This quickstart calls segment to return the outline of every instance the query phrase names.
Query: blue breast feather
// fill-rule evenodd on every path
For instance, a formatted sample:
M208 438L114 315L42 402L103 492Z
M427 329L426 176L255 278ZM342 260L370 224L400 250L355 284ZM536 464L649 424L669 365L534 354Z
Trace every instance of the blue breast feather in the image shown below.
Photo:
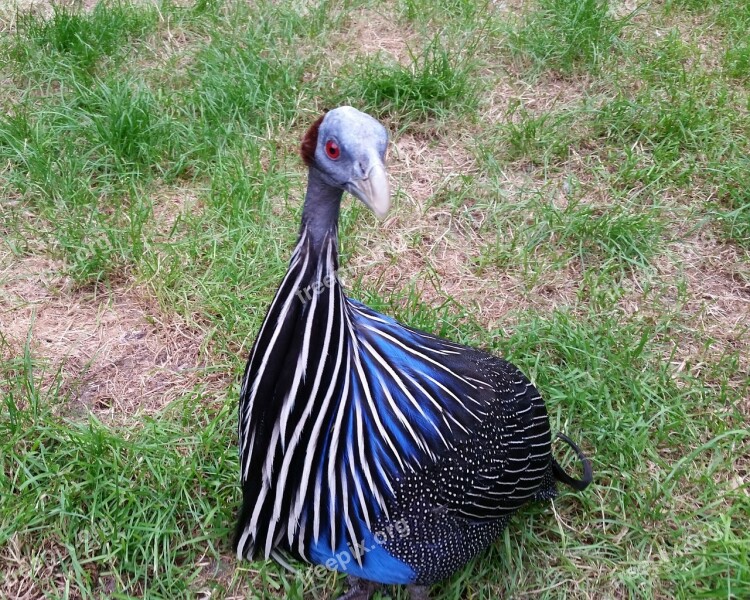
M349 400L360 409L368 456L375 485L387 500L398 478L434 463L431 453L464 436L482 420L484 406L469 397L480 393L481 384L470 384L461 374L451 372L444 364L461 364L466 349L446 341L412 330L356 301L347 298L351 323L359 345L359 355L365 379L353 377ZM398 536L409 535L396 525L388 525L388 530L373 532L368 527L358 503L350 498L339 498L348 503L350 516L360 540L351 540L339 502L335 514L321 515L320 537L309 541L306 550L310 561L354 576L390 584L406 584L416 580L412 568L390 555L381 544ZM361 471L344 469L349 492L353 497L357 485L367 493L372 491ZM388 523L387 515L371 502L369 515L371 523ZM358 435L353 409L342 427L347 437ZM336 541L331 544L329 519L335 521ZM356 559L353 543L362 551L361 564ZM324 463L318 466L320 480L325 481ZM366 391L372 400L371 406L366 399ZM405 348L417 349L416 353Z
M330 569L352 576L386 584L409 584L415 581L416 575L412 568L390 555L382 545L382 541L387 537L388 532L378 532L377 536L365 528L363 537L357 545L359 549L362 565L359 564L352 548L347 543L341 543L335 551L331 550L329 540L321 538L317 543L313 543L308 549L308 554L312 562L323 565Z

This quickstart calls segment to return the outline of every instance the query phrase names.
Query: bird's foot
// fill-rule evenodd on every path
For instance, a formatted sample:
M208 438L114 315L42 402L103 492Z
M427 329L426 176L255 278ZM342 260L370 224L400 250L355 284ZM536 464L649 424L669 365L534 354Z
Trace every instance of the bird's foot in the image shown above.
M409 593L410 600L429 600L428 587L424 586L411 585L406 587Z
M347 582L349 589L344 595L339 597L337 600L369 600L375 592L380 588L380 584L349 576L347 578Z

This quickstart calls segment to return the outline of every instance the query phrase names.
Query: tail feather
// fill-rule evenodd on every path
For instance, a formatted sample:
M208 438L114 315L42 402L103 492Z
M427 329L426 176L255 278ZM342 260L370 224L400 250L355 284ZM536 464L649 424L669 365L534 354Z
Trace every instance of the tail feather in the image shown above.
M583 475L581 479L577 479L567 474L556 460L552 458L552 468L555 479L577 490L581 491L587 488L593 482L593 471L590 460L586 457L581 449L568 437L562 433L558 432L557 436L569 445L576 453L582 465L583 471Z

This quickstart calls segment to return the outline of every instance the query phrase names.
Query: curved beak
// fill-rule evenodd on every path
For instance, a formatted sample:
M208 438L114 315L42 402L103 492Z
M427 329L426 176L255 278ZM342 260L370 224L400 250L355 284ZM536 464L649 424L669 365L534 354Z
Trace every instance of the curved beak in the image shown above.
M387 175L383 162L379 159L373 161L372 165L367 173L363 178L351 181L348 187L349 191L371 209L378 219L383 220L387 214L390 207L390 193Z

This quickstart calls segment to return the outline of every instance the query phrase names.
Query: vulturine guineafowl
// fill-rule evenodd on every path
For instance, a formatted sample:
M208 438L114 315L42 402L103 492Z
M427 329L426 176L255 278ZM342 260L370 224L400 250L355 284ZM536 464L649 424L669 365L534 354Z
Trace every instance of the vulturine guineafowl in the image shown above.
M568 438L561 436L577 453L584 466L580 481L565 474L551 454L551 431L544 402L529 380L513 365L495 356L407 327L345 296L338 278L338 218L343 191L349 191L382 218L391 205L384 159L389 135L376 119L345 105L323 115L306 132L300 151L310 171L299 237L288 268L259 332L242 379L238 426L243 502L234 539L239 558L272 557L284 563L291 558L347 572L353 583L344 600L367 600L379 584L407 584L413 598L427 598L427 586L452 574L495 540L516 510L529 501L555 498L557 480L582 490L592 481L590 463Z

